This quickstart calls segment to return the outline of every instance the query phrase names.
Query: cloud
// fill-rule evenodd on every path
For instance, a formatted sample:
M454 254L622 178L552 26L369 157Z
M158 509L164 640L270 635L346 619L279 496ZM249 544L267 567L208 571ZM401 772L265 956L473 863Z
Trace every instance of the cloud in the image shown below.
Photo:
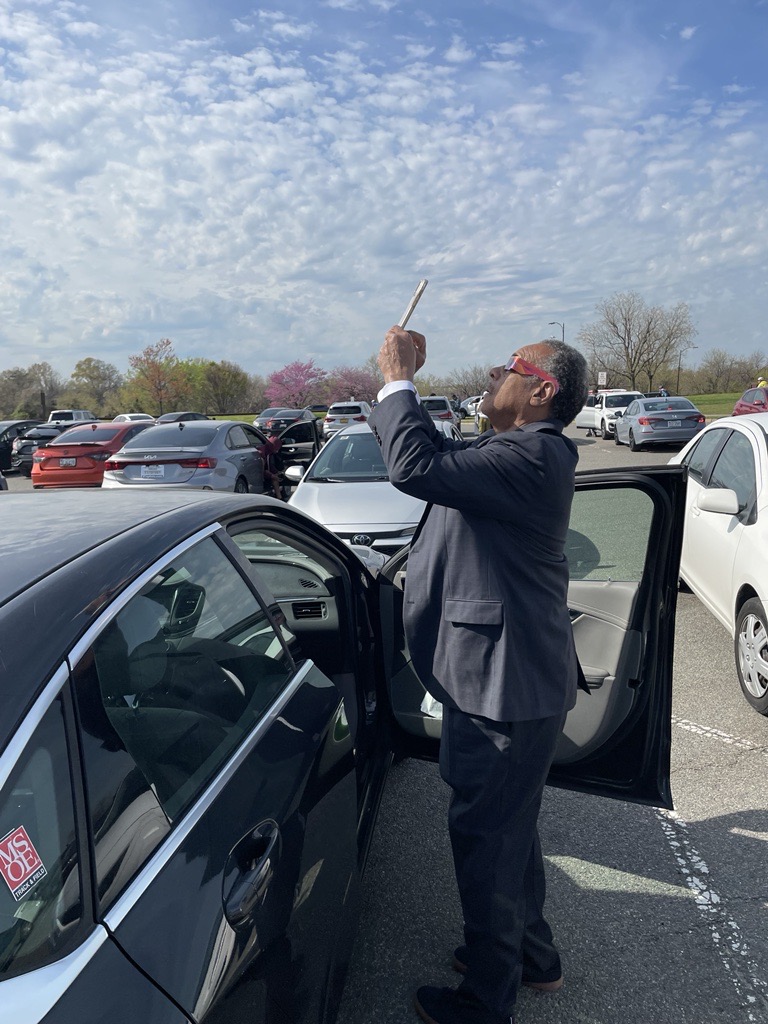
M680 30L679 37L683 40L687 41L693 38L693 37L698 30L698 26L686 26Z

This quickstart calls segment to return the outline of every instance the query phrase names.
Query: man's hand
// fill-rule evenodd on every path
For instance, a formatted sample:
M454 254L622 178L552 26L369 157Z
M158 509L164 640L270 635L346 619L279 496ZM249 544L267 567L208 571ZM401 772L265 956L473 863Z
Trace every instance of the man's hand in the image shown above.
M407 380L412 381L415 374L424 364L426 359L426 339L424 335L395 326L387 332L378 356L378 363L384 377L384 383L399 380Z

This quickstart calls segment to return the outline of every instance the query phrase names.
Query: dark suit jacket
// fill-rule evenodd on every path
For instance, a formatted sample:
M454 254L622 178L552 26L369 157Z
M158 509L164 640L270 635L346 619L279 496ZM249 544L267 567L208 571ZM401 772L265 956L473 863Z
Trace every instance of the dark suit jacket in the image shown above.
M553 419L499 434L489 432L472 441L451 441L439 434L412 392L406 389L391 394L375 407L369 422L379 442L394 486L429 503L411 545L406 576L404 623L414 667L427 690L443 703L496 721L527 720L557 715L573 707L576 698L577 662L567 603L568 567L564 553L578 454L574 444L562 434L562 423Z

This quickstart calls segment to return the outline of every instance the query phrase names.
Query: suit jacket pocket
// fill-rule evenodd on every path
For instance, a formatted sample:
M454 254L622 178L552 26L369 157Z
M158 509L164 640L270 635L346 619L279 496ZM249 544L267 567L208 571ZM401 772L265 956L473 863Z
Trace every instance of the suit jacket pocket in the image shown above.
M456 624L479 625L503 625L503 605L501 601L495 600L445 600L444 615L447 620Z

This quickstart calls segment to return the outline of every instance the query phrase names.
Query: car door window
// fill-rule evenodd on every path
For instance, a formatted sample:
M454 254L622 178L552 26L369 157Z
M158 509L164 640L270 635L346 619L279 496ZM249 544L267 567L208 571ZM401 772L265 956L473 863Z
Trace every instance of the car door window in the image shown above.
M237 426L230 429L227 438L227 447L234 449L246 448L252 446L252 441L250 440L243 427Z
M68 753L61 700L57 698L45 714L0 792L0 981L34 970L56 961L71 951L81 940L83 931L81 886Z
M682 461L688 468L690 476L701 482L705 471L713 455L723 442L727 432L726 428L705 431L688 454Z
M747 437L739 431L734 430L726 442L713 468L708 485L713 488L727 488L735 491L741 510L751 509L756 493L756 477L753 451L751 443Z
M757 391L753 389L745 393L742 397L741 401L747 403L754 403L757 396Z
M186 809L200 796L215 774L250 733L293 675L294 667L284 641L236 567L213 539L208 537L164 566L132 597L99 634L75 670L100 898L108 904L113 901Z
M626 416L628 417L637 415L639 408L639 403L633 401L629 406L626 412Z

